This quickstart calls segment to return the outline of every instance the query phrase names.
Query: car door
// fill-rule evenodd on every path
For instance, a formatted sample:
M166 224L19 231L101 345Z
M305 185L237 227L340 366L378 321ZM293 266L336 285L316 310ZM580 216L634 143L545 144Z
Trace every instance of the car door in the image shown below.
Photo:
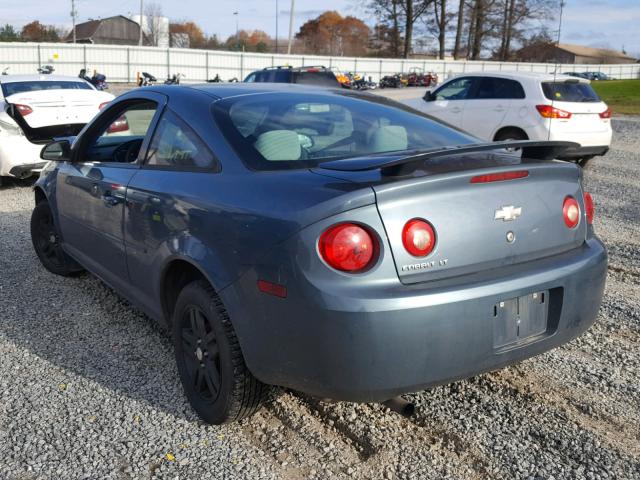
M455 127L462 128L462 124L463 114L468 96L472 90L475 81L474 77L460 77L452 80L444 84L433 92L425 96L422 110L431 115Z
M470 94L465 106L462 123L462 128L468 132L486 141L493 141L493 135L500 127L509 110L514 92L517 88L514 84L521 85L511 79L496 77L486 76L477 78L476 84Z
M58 215L65 246L69 253L93 272L115 287L128 284L128 275L123 238L123 221L126 187L139 168L138 160L146 151L152 126L157 120L159 112L166 101L162 95L145 92L134 98L115 103L97 119L89 129L81 134L73 148L72 161L62 164L59 169L56 182Z
M157 283L149 280L159 278L165 264L163 260L177 250L188 251L196 258L203 256L206 250L203 246L208 240L222 236L230 239L234 236L222 230L216 216L203 207L204 200L210 196L220 172L220 164L206 144L189 124L167 106L159 121L146 154L146 160L127 187L127 205L125 211L124 234L131 284L137 297L146 308L157 316L161 316L155 290Z

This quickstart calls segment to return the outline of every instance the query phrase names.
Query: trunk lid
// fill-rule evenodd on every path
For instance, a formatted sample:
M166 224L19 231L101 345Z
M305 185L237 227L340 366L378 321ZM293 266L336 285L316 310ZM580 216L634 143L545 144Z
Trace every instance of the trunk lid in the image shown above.
M32 128L38 128L72 124L86 124L98 113L100 104L112 100L113 96L108 93L85 89L63 89L59 90L45 90L17 93L6 97L6 102L15 105L26 105L33 111L23 117L28 126Z
M402 282L407 284L466 274L528 261L560 253L575 248L584 242L586 234L586 223L579 172L575 165L553 162L448 172L373 185L378 208L391 248L398 275ZM409 255L402 242L403 226L413 218L424 219L431 223L436 233L436 244L432 253L422 259ZM581 208L581 222L572 230L564 224L562 208L564 200L567 195L574 196ZM526 169L528 177L511 180L482 183L470 183L473 176ZM507 240L510 231L516 238L511 242Z

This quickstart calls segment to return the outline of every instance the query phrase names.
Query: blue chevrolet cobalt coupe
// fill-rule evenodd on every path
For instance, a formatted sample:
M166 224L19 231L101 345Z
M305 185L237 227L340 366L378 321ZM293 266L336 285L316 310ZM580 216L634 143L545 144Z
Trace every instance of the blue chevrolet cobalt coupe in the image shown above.
M24 128L30 138L59 135L42 149L42 158L50 161L35 186L35 207L30 221L34 248L45 269L66 276L87 269L172 332L178 369L187 397L201 418L216 425L253 414L268 397L272 385L291 388L317 397L359 402L381 401L505 366L564 344L584 332L596 319L603 292L607 260L605 248L593 233L593 200L583 189L578 166L552 159L574 144L523 142L485 144L459 130L379 96L293 85L238 84L215 86L164 86L133 90L111 102L87 126L68 126L65 135Z

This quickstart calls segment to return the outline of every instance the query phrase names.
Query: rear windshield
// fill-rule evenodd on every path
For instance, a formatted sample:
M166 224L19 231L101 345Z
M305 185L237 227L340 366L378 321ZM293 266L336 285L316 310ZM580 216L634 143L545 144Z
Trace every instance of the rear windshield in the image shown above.
M326 161L395 152L399 154L412 153L440 147L480 143L477 139L413 110L381 97L359 96L348 91L340 94L290 93L279 93L239 96L217 102L214 107L217 123L225 136L245 163L252 168L262 170L312 167Z
M86 82L68 81L24 81L20 82L1 83L3 94L6 97L16 94L35 91L48 90L71 89L86 89L91 90L91 87Z
M332 72L294 72L294 83L309 85L323 86L332 87L339 87L340 85L335 76Z
M543 82L542 87L545 97L551 100L567 102L600 102L601 100L589 84L575 82Z

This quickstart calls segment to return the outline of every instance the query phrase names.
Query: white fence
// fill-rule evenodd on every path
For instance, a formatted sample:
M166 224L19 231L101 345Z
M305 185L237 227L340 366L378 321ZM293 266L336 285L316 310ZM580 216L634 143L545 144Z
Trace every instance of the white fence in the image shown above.
M453 74L483 70L526 71L547 73L556 71L556 64L477 61L448 61L434 60L333 57L306 55L265 54L187 49L164 49L153 47L135 47L111 45L81 45L53 43L0 43L0 70L9 67L10 74L34 74L40 65L49 64L54 65L56 74L77 75L82 67L91 72L95 70L106 75L109 82L135 82L137 72L146 71L161 79L178 72L185 75L185 82L201 82L219 75L224 81L236 77L241 80L253 70L280 65L300 66L305 65L321 65L338 68L344 72L357 72L378 81L384 75L407 71L415 67L435 72L443 78ZM600 71L619 79L640 79L640 64L602 65L566 65L559 65L559 71Z

